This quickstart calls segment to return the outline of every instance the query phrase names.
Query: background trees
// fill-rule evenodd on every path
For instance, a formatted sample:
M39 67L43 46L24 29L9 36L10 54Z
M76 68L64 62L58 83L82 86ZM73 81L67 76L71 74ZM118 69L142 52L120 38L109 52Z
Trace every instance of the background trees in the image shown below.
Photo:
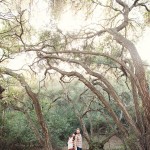
M105 119L104 124L105 132L119 134L126 148L147 149L150 147L149 142L150 98L148 84L148 77L144 67L144 63L141 59L135 46L135 42L149 22L149 11L148 2L137 0L130 2L119 0L114 1L84 1L80 2L71 1L47 3L51 19L45 17L45 19L50 19L49 25L43 29L39 27L38 33L32 24L32 14L36 12L38 13L37 8L33 13L33 8L36 8L35 2L16 2L11 6L9 1L1 1L2 11L0 15L1 23L0 45L1 53L1 66L0 70L1 76L1 83L5 89L4 97L1 101L1 121L2 125L1 136L4 140L9 134L4 135L5 132L4 127L9 127L9 122L5 122L6 114L10 112L18 111L15 116L22 114L24 116L22 124L26 123L28 132L32 134L31 139L27 138L28 143L32 139L37 142L46 149L58 148L70 133L78 126L82 128L83 134L91 149L95 149L100 146L103 149L104 143L112 136L108 136L107 140L93 140L94 134L100 121ZM23 68L16 71L5 67L12 57L14 58L19 55L26 58L28 62ZM75 20L74 25L66 31L60 23L64 13L67 15L68 11ZM134 142L128 142L132 136ZM28 59L32 54L32 62ZM58 5L61 7L58 12ZM21 137L17 136L15 137L21 139ZM20 132L23 134L24 129ZM82 20L78 22L78 18ZM135 18L135 12L137 17ZM10 131L9 133L15 133ZM23 140L22 143L27 140Z

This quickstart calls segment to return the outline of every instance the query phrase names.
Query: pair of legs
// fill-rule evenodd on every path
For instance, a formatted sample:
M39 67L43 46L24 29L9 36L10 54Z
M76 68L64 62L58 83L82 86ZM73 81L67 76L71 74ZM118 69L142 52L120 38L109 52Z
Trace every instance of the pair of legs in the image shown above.
M77 150L82 150L82 148L77 147Z

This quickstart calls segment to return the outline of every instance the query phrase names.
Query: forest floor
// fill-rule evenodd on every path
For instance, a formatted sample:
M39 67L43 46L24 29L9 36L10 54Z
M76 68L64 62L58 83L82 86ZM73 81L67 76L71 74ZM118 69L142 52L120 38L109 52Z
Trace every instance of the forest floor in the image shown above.
M118 137L114 136L109 140L110 141L106 143L104 147L105 150L120 150L122 147L123 142L122 144L122 142Z
M122 144L123 144L121 140L116 136L114 136L111 138L110 139L106 144L105 143L104 150L121 150L122 148ZM83 150L88 150L88 146L87 142L83 140ZM34 148L31 150L43 150L45 149L38 148ZM65 148L62 148L62 150L67 150L67 147L63 147Z

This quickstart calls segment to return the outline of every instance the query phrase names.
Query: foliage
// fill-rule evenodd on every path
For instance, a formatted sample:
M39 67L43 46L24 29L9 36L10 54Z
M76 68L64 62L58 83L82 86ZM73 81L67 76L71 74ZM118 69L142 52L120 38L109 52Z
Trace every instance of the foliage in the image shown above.
M44 144L46 150L52 149L52 146L57 149L66 145L68 136L78 127L82 128L84 135L92 150L104 147L97 141L92 141L93 135L110 132L114 129L122 134L130 147L134 147L134 143L143 148L149 147L149 142L150 106L150 96L148 87L149 75L146 77L146 72L142 61L134 44L140 36L143 29L149 25L149 11L146 0L141 3L139 0L135 0L131 2L119 0L113 1L99 1L95 0L73 1L54 1L50 4L52 13L48 19L52 21L51 25L39 30L34 36L30 18L33 14L32 2L15 1L11 7L11 3L1 0L0 6L3 6L0 15L0 21L1 25L0 32L0 45L1 55L0 61L2 65L0 68L1 83L6 89L4 97L0 102L0 111L1 137L6 144L16 143L23 144L32 142ZM30 51L35 54L32 64L27 65L18 71L6 68L7 63L19 53L22 57L22 52L27 53ZM69 9L71 16L78 17L83 24L70 31L62 31L59 27L59 23L52 28L52 22L59 22L63 17L63 13L67 14ZM143 135L148 136L143 139ZM138 13L137 18L134 17ZM29 70L29 74L25 73Z
M6 109L5 112L5 118L4 123L0 122L1 126L0 126L2 130L2 135L0 136L2 141L4 141L4 143L3 144L9 147L10 145L14 145L18 143L19 144L25 144L27 147L28 143L32 143L32 142L36 143L36 139L33 133L28 124L27 120L24 115L20 112L13 111L12 109Z

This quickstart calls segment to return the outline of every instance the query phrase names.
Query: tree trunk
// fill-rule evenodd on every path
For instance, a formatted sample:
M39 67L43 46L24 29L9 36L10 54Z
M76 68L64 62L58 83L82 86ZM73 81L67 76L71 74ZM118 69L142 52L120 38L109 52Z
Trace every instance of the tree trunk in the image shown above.
M141 147L141 149L146 150L150 149L149 148L150 134L149 124L150 126L150 94L148 88L148 84L146 80L145 72L142 61L139 55L135 46L131 41L127 39L115 30L113 29L108 30L108 32L114 37L117 42L127 49L128 49L132 59L135 72L135 74L136 78L139 83L139 86L137 87L138 91L138 93L142 101L143 111L144 112L143 119L144 123L143 124L145 125L145 129L143 133L138 137Z
M45 149L48 150L52 150L52 146L50 142L50 138L47 125L46 124L44 120L44 119L40 105L36 94L31 91L30 87L26 85L25 88L27 92L27 93L31 99L32 99L33 103L37 116L39 123L41 126L45 139Z
M142 119L142 115L140 110L139 101L138 93L137 88L134 82L134 81L131 76L129 77L130 79L132 90L132 94L134 103L135 111L136 122L139 129L140 129L141 133L144 133L144 125ZM134 68L132 63L129 61L128 62L129 64L132 72L134 72Z
M40 125L44 136L44 140L45 142L44 144L45 150L53 150L52 147L50 135L49 136L48 128L44 119L40 105L37 95L37 94L34 93L26 82L23 77L18 74L13 72L11 69L5 68L0 68L0 73L6 74L11 76L18 80L25 89L28 95L31 99L33 103L37 117L38 121Z
M88 133L84 122L83 119L84 118L78 117L80 123L83 133L83 135L88 143L90 143L90 141L91 141Z
M28 113L24 111L23 113L24 113L27 119L27 121L28 121L30 126L34 133L36 137L39 142L40 145L43 146L44 142L41 137L38 130L35 126L33 122Z

